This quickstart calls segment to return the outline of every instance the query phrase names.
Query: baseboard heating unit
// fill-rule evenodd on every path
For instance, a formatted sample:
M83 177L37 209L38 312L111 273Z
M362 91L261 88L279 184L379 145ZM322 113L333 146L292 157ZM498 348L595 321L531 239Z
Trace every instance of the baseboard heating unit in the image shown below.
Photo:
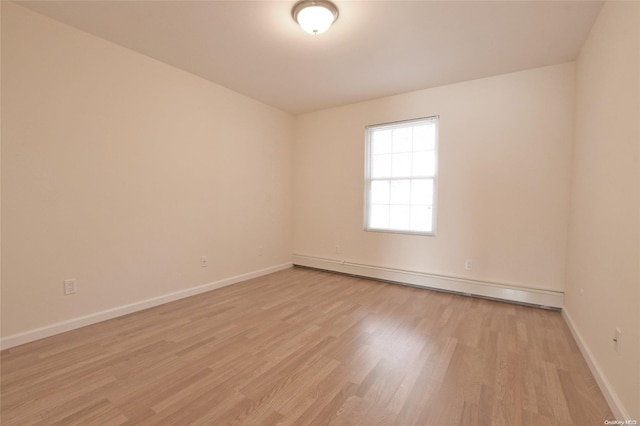
M440 291L444 291L466 295L541 307L549 309L560 309L563 305L564 292L543 290L482 281L419 272L367 265L337 260L294 254L291 259L294 265L369 278L378 280Z

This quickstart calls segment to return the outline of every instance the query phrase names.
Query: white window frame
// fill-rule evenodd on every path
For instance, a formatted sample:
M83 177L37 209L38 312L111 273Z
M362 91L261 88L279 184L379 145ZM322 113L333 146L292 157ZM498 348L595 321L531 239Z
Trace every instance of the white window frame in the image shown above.
M437 212L438 162L439 130L439 116L426 117L402 121L366 126L365 161L365 184L364 231L403 234L436 236ZM408 177L395 177L373 178L371 176L372 160L373 156L372 149L372 135L375 130L404 128L417 126L426 122L435 125L435 137L434 146L435 162L433 175L411 175L410 178L419 178L432 179L433 183L432 218L432 222L431 231L421 231L406 229L400 229L388 227L373 227L370 223L371 195L371 187L373 181L382 180L386 180L391 183L394 180L406 180Z

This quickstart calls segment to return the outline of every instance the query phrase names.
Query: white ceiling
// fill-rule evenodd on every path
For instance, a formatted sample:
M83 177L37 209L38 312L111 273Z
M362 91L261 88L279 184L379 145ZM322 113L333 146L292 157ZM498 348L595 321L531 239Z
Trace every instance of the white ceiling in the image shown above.
M24 6L58 20L192 73L285 111L296 114L374 98L574 60L602 5L602 1L354 1L333 0L340 10L339 19L327 33L315 37L303 32L291 18L293 1L18 1Z

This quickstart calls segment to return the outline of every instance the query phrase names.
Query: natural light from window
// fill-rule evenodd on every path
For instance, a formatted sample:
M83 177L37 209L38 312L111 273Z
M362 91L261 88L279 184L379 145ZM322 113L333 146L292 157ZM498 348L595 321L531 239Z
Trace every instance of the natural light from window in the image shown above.
M437 170L438 116L413 120L367 127L366 158L365 230L435 235L435 211Z

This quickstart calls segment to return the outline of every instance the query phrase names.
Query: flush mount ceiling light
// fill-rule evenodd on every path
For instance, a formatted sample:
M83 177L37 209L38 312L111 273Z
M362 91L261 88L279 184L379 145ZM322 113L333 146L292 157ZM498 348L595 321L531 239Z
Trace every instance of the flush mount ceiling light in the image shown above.
M308 33L315 35L320 34L328 30L338 16L338 9L332 2L320 0L316 1L304 0L295 4L292 10L293 19L300 25L302 29Z

